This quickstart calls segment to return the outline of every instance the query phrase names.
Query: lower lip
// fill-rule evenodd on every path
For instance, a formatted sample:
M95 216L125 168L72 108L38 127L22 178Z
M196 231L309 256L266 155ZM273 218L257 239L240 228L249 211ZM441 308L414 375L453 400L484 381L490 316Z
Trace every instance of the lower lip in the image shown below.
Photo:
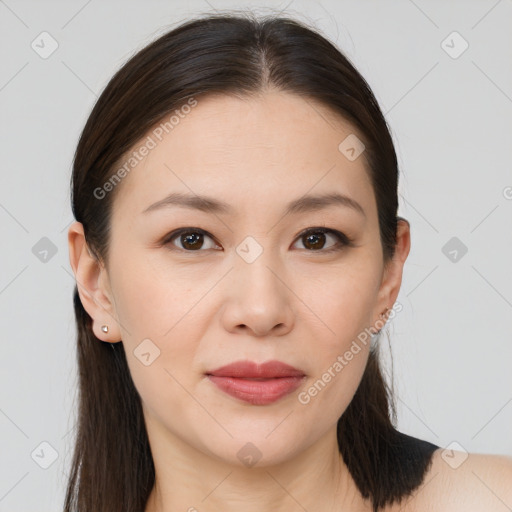
M303 381L304 377L284 377L261 380L254 380L231 377L224 377L208 375L208 378L220 389L229 395L253 405L266 405L277 401L297 389Z

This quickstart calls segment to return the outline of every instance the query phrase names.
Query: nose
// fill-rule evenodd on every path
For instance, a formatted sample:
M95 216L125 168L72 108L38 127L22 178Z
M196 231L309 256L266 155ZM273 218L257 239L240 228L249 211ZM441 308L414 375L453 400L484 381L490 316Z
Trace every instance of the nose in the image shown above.
M293 294L289 287L285 271L273 261L265 257L265 253L254 262L248 263L242 259L237 260L225 283L224 301L222 308L222 322L224 327L228 332L249 334L256 337L275 336L281 336L287 334L292 329L295 316L292 303L293 299Z

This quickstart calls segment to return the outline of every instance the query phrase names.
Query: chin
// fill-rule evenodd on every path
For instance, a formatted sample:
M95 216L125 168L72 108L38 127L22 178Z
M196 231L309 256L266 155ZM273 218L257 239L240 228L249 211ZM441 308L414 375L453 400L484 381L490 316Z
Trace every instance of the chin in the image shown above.
M284 429L280 432L277 426L282 419L273 423L273 428L263 428L259 431L253 428L250 433L242 431L236 432L228 429L234 437L228 439L228 435L219 434L216 439L209 436L205 439L204 451L211 456L228 464L242 468L260 468L278 465L286 462L295 456L302 449L306 449L302 445L304 433L296 436L288 430Z

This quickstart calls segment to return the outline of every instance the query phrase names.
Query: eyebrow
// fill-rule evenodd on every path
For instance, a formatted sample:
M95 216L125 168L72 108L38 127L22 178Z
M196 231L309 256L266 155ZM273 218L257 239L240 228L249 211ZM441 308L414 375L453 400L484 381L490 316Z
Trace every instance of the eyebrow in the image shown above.
M229 204L207 196L192 195L180 193L172 193L146 208L142 213L144 214L165 208L178 207L192 209L196 209L204 212L216 214L233 214L233 209ZM366 217L366 213L360 204L350 197L339 193L329 193L318 195L306 195L290 202L285 208L284 215L295 214L316 211L332 206L340 206L349 208Z

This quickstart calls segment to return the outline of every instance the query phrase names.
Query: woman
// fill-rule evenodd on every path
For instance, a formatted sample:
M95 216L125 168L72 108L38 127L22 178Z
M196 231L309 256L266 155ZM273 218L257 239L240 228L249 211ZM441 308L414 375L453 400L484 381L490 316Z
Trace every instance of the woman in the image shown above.
M401 311L397 298L410 245L409 222L397 216L398 163L386 122L367 83L345 57L321 35L291 18L257 19L249 14L207 16L182 24L137 53L113 77L90 114L76 150L72 180L72 206L76 221L69 230L70 261L77 280L74 297L78 333L79 407L77 439L65 506L65 511L263 511L499 510L512 506L512 463L505 457L443 452L440 447L397 431L392 398L380 372L377 336L388 318ZM449 465L449 457L463 462Z

